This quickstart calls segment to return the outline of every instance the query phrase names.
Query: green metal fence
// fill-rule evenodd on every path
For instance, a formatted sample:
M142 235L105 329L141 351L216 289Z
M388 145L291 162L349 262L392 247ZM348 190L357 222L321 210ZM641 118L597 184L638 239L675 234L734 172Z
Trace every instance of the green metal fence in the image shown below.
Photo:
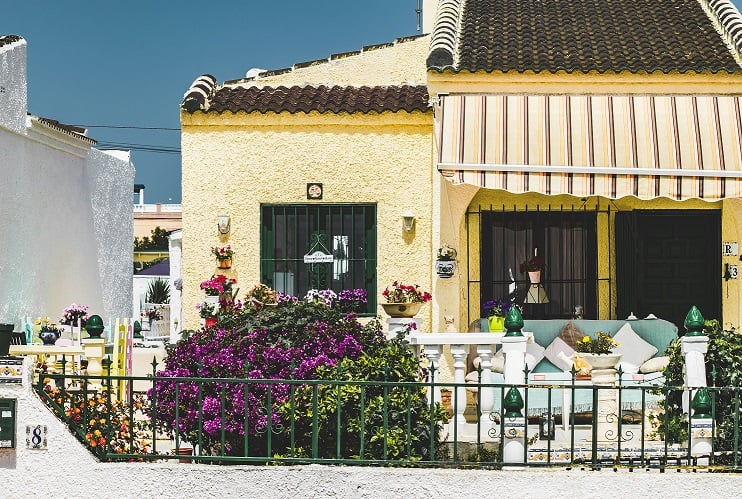
M144 377L105 375L101 377L58 374L41 374L35 391L100 460L125 461L187 460L193 462L228 464L299 464L310 463L389 466L501 468L505 466L607 468L707 469L721 471L742 471L739 424L741 387L708 387L708 402L697 403L696 391L687 387L636 385L605 387L577 384L575 380L559 384L530 384L515 386L493 383L375 382L342 380L319 380L182 377L156 377L157 365L153 360L153 375ZM521 400L516 412L526 421L518 438L524 443L522 457L504 463L504 446L514 441L513 422L517 420L507 399ZM452 390L453 417L441 422L444 406L427 396L443 387ZM606 389L615 394L616 409L612 415L599 413ZM483 391L494 390L495 406L482 411ZM683 395L694 402L691 418L682 416ZM697 416L711 421L710 428L700 430L692 423ZM694 449L700 438L710 443L710 450L699 454ZM134 391L134 381L151 387L145 392ZM193 455L185 458L179 450L193 447ZM612 435L601 434L601 424L610 426ZM188 409L185 400L196 401L197 410ZM240 407L240 400L258 402ZM566 399L571 402L569 411L564 410ZM467 394L468 389L477 388L474 395ZM463 415L455 409L466 406Z

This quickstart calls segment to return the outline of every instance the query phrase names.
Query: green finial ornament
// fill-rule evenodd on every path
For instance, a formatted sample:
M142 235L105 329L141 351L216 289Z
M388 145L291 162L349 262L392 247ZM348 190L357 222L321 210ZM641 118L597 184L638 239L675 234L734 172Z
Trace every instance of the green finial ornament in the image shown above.
M521 330L524 324L522 316L517 306L512 306L507 315L505 321L504 325L507 331L504 337L519 337L523 336Z
M693 399L691 406L694 412L693 414L693 418L712 418L710 413L712 404L709 394L706 388L700 388L696 393Z
M523 400L518 389L511 387L506 396L503 403L506 418L514 418L523 417L521 410L524 406Z
M705 321L698 308L694 305L692 306L687 315L684 322L684 325L687 331L686 336L703 336L703 328Z

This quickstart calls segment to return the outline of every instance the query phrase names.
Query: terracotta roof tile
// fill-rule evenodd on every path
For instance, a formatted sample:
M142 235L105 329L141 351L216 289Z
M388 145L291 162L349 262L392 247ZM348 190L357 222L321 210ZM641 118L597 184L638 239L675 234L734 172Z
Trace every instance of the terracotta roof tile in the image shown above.
M442 70L447 67L456 71L512 71L621 72L735 72L742 71L731 48L697 0L445 0L445 4L460 18L453 42L432 47L428 62L428 69ZM450 30L452 14L448 12L449 24L436 22L436 30Z
M312 111L339 113L362 113L390 111L394 112L401 111L429 111L429 95L425 86L381 86L375 87L315 86L277 87L225 87L218 89L209 100L206 112L213 111L219 112L230 111L234 113L239 111L264 113L273 112L308 113Z
M14 43L23 39L21 36L17 35L3 35L5 36L0 36L0 47Z

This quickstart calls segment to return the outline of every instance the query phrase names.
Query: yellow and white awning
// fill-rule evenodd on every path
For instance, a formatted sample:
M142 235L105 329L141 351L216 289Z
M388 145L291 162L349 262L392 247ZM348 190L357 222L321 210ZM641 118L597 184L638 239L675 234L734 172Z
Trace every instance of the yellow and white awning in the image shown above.
M645 199L664 197L679 200L697 198L711 201L742 196L742 138L741 97L721 95L450 95L440 95L436 108L437 169L456 183L466 183L518 193L569 194L581 197L598 195L614 199L629 196Z

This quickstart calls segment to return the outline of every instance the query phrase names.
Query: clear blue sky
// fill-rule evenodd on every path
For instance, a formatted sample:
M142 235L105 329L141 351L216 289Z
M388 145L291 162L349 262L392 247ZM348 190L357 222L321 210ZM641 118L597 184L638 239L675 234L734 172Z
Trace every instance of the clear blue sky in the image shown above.
M213 74L219 82L243 77L249 68L278 69L300 62L327 57L331 54L359 49L365 45L387 42L417 33L416 0L230 0L226 1L116 0L2 0L0 4L0 34L19 34L28 42L29 112L70 124L167 128L179 128L179 105L184 93L195 78L205 73ZM135 182L145 184L145 202L181 202L180 155L175 153L158 153L133 150L133 159L137 172ZM128 143L178 150L180 137L179 131L91 128L88 134L102 143ZM733 1L740 8L742 0Z
M28 112L70 124L179 128L179 105L185 92L195 78L205 73L213 74L219 82L244 77L249 68L278 69L300 62L327 57L331 54L359 49L365 45L381 43L417 33L416 0L235 0L225 1L117 0L1 0L0 5L0 35L15 34L22 36L28 43ZM137 182L145 185L145 202L181 202L180 154L136 151L132 152ZM180 131L137 130L90 128L88 134L100 142L132 143L180 149Z

